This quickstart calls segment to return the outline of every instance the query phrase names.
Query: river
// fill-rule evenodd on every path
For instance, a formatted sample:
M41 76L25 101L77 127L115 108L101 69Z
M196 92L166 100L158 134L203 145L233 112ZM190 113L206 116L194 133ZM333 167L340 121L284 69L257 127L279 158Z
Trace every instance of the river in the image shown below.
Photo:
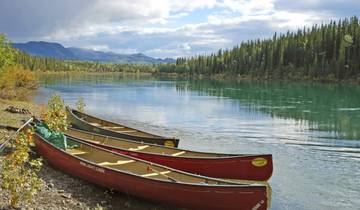
M67 104L74 106L80 96L84 98L87 112L110 120L123 122L131 126L162 135L176 137L181 139L179 147L193 150L226 153L272 153L274 160L274 173L269 182L272 189L271 210L302 210L355 209L360 207L360 86L354 85L272 82L226 81L216 81L205 79L173 79L117 74L77 74L46 74L40 76L41 88L34 101L45 104L50 95L56 92L60 94Z

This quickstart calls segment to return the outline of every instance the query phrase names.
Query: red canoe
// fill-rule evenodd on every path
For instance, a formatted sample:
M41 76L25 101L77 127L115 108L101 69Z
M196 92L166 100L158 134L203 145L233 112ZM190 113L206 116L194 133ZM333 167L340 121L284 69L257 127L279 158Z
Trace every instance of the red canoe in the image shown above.
M124 155L120 155L73 139L69 137L67 140L68 145L73 145L73 149L62 150L49 143L45 139L34 133L34 138L37 152L53 166L69 174L99 185L126 193L152 201L189 209L208 210L248 210L253 209L262 210L267 209L268 203L267 186L260 184L243 184L205 177L191 174Z
M260 155L236 155L222 154L198 152L156 145L148 144L111 137L101 135L87 132L71 128L70 127L66 133L67 135L97 146L119 153L156 163L187 172L211 177L233 179L264 181L268 180L271 176L273 170L272 155L268 154Z

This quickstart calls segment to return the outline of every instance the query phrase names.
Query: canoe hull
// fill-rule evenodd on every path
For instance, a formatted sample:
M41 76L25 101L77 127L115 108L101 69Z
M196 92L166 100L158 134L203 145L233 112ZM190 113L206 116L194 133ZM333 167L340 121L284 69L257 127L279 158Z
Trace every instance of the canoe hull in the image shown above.
M155 180L147 179L118 171L95 165L89 162L83 161L68 154L54 147L36 135L34 136L37 152L45 158L49 164L71 175L105 187L116 189L116 190L153 201L191 209L206 210L243 210L253 209L262 210L267 209L267 195L265 186L217 186L193 185L180 183L164 182Z
M126 150L105 145L96 144L91 142L87 142L89 143L102 148L118 153L141 159L163 165L183 171L195 174L199 174L204 176L220 178L234 179L258 181L266 181L272 176L273 168L272 155L259 155L237 156L210 158L180 157L176 157L151 153L145 153Z
M160 137L146 137L130 135L129 134L117 132L112 130L106 129L92 125L83 120L82 120L75 116L69 108L67 108L68 118L69 123L75 128L94 133L118 138L122 138L135 141L154 144L161 145L170 145L176 147L177 147L179 143L179 140L174 138L169 138L158 136Z

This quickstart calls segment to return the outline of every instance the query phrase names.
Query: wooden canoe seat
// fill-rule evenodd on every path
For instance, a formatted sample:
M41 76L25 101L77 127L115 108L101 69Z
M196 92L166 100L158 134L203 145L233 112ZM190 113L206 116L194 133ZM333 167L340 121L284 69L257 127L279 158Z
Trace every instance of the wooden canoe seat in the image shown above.
M89 153L78 149L66 149L66 152L71 154L74 155L79 155Z
M148 177L160 175L160 174L163 175L171 173L171 171L162 171L164 172L157 173L157 172L145 174L140 176L144 177Z
M98 123L93 122L95 123L88 123L94 126L97 126L98 127L102 125Z
M184 151L183 151L176 153L172 154L172 156L178 156L183 154L187 152Z
M136 148L130 148L127 150L133 151L137 151L142 150L149 147L149 145L145 145L143 146L139 146Z
M131 163L136 161L134 160L120 160L116 162L104 162L98 163L98 165L103 166L110 166L121 165Z

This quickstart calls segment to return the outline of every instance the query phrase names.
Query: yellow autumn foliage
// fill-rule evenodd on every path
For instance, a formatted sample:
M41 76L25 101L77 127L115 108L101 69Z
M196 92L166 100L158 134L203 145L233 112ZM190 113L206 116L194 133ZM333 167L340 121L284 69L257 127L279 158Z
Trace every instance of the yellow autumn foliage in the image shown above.
M27 69L20 65L6 67L0 76L0 98L7 99L18 99L23 100L28 98L30 91L37 89L38 85L38 81L36 77L33 72Z

